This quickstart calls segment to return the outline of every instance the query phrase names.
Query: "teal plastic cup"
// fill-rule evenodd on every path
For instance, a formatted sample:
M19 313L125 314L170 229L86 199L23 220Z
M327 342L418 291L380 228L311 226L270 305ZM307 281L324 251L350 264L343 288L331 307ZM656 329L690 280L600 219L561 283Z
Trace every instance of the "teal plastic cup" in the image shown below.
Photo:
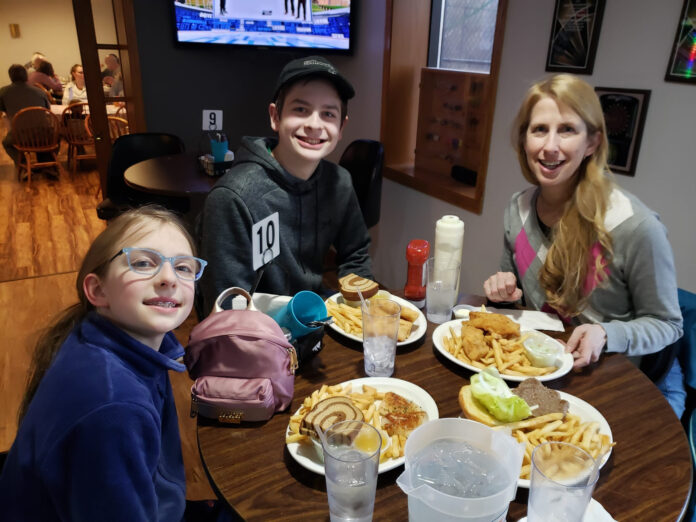
M211 146L211 152L214 158L214 162L223 162L228 149L228 140L220 141L211 140L210 144Z
M272 315L273 319L282 327L287 328L291 333L293 340L304 336L316 330L321 327L308 327L306 324L312 321L320 320L325 318L327 314L326 306L322 298L316 293L309 291L300 291L282 308Z

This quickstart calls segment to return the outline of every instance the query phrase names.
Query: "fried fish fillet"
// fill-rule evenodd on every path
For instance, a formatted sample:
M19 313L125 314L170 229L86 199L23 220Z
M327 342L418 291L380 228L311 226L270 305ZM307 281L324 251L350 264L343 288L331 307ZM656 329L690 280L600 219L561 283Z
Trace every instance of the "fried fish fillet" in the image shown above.
M487 354L489 348L485 340L484 335L482 330L470 325L469 322L463 322L460 334L462 341L462 346L467 356L472 360L477 360Z
M508 339L518 338L520 335L520 328L519 324L513 321L505 315L493 313L481 312L470 312L468 324L479 329L483 330L487 333L496 333L502 337Z
M417 405L411 401L393 392L386 392L379 408L378 412L381 416L382 427L386 430L389 436L398 435L408 436L412 431L423 423L427 418L427 414Z

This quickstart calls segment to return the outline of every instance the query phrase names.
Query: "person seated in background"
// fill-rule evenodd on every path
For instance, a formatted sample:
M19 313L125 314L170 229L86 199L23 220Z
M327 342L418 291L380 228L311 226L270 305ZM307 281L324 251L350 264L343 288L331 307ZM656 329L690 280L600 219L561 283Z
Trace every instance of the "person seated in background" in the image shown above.
M0 110L6 113L11 125L12 120L16 113L25 108L34 106L43 107L50 110L50 102L45 92L36 87L28 84L28 75L26 69L21 64L12 64L8 71L11 82L11 84L0 88ZM10 128L2 143L7 153L13 161L15 165L19 163L22 155L13 145L13 140L12 129ZM49 158L41 157L39 161L43 161Z
M515 148L523 175L534 186L513 195L504 216L504 248L500 271L486 280L484 286L486 297L492 302L514 302L523 298L526 307L558 314L568 324L576 325L566 345L575 358L574 368L580 368L598 361L603 351L626 353L636 364L641 356L656 352L670 345L682 336L682 317L678 301L674 260L666 229L655 212L615 183L607 166L608 142L602 108L593 87L577 77L564 73L537 83L530 88L517 115L513 130ZM666 386L660 388L679 417L683 411L685 396L679 363L676 359Z
M370 241L349 173L341 167L324 159L337 147L347 120L347 101L355 95L352 85L324 57L312 56L291 61L281 71L269 110L270 124L278 138L260 138L244 137L235 157L237 163L217 183L208 195L198 222L198 235L204 256L210 261L209 270L202 282L202 302L197 303L199 318L207 314L221 291L232 285L250 289L255 279L252 258L252 225L278 212L280 254L266 269L257 291L290 296L304 289L322 293L323 261L331 246L335 247L339 278L352 273L372 279L368 249Z
M46 60L45 56L40 52L36 51L32 56L31 61L27 62L24 66L27 70L28 74L38 69L38 66L41 61Z
M101 71L102 79L103 83L108 86L112 85L114 80L120 73L120 61L117 55L112 53L106 56L104 60L105 68Z
M87 102L87 95L84 76L83 67L79 64L74 64L70 70L71 81L65 86L62 101L63 106L64 105L72 104L74 99L80 102Z
M55 74L52 64L47 61L43 60L39 62L37 70L28 75L28 81L31 85L40 84L50 91L57 97L61 97L63 93L63 87L59 79Z
M105 68L102 72L102 78L105 89L106 95L113 97L123 96L124 92L122 75L119 58L114 54L109 54L105 59Z

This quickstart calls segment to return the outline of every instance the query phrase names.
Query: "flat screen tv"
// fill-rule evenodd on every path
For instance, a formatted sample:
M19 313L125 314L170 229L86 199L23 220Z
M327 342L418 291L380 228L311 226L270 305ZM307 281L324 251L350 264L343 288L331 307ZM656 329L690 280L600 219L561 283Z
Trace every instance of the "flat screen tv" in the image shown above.
M173 0L174 6L177 42L187 43L241 46L317 49L324 52L351 53L351 37L354 30L353 17L354 11L356 0Z

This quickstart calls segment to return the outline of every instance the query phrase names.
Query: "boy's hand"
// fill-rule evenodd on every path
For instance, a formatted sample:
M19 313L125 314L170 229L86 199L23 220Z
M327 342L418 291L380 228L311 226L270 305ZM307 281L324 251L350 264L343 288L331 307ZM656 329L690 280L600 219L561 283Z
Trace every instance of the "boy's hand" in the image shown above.
M522 298L523 293L521 289L517 287L516 276L510 272L498 272L486 280L483 286L486 296L490 301L497 302L513 302Z

